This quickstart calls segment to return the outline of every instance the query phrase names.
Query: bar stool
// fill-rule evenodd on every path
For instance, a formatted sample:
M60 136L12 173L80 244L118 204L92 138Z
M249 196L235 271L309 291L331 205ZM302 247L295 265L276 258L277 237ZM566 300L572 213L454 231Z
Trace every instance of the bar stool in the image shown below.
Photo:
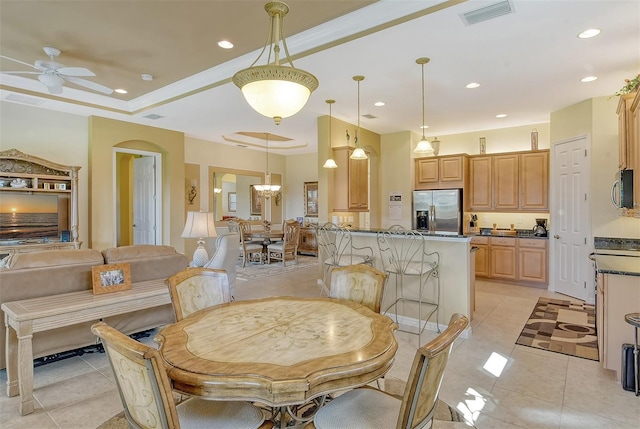
M625 321L634 327L635 333L635 338L633 354L634 359L633 363L634 367L634 379L635 395L639 397L638 372L639 372L638 365L639 344L638 343L638 328L640 328L640 313L630 313L625 315Z
M395 281L395 301L386 308L385 313L394 308L396 323L398 323L398 305L402 303L404 312L404 302L410 302L417 303L418 311L418 331L419 343L422 344L421 336L428 322L435 313L436 331L441 332L438 321L439 317L440 281L438 273L440 256L438 252L427 252L425 237L419 231L407 230L400 226L395 225L386 230L377 232L377 240L382 262L383 270L388 274L389 278L394 277ZM407 277L419 278L417 296L414 291L407 296L408 288L404 283ZM426 318L423 319L423 309L427 310ZM433 288L428 288L431 280L433 284ZM416 334L412 331L403 331L408 332Z

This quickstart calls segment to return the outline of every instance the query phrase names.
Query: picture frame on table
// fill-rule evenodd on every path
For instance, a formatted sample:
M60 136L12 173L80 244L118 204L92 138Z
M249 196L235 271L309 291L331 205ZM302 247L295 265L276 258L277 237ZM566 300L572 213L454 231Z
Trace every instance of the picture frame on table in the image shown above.
M255 189L255 185L250 185L250 215L254 216L260 216L262 213L262 198L259 194L257 190Z
M103 294L131 289L131 284L130 263L122 263L120 264L110 264L94 266L92 268L92 278L93 294Z
M305 211L304 215L307 217L318 217L318 182L304 182L304 197Z

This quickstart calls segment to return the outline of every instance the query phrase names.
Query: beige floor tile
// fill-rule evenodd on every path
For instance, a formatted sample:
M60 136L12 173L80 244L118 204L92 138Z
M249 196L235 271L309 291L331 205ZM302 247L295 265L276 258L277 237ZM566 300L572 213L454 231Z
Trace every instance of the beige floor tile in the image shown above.
M50 411L69 406L81 402L89 400L106 394L115 392L117 388L113 382L109 380L98 371L95 370L88 373L72 377L34 390L34 395L42 405L45 410Z
M61 428L88 429L94 429L107 420L122 410L122 403L119 395L116 389L112 389L81 401L82 405L74 404L48 412L53 421Z
M486 404L482 411L492 417L515 425L519 425L531 429L558 429L560 425L562 410L561 404L549 401L546 401L527 395L520 394L509 390L502 389L496 386L492 391L490 396L486 398Z
M560 429L581 429L586 428L609 429L638 429L640 426L640 416L635 422L624 421L612 418L608 418L567 407L563 407Z

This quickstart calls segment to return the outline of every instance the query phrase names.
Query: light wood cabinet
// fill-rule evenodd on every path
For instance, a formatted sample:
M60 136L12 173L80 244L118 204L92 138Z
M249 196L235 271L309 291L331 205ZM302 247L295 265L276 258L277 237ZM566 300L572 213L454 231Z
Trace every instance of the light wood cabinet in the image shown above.
M490 277L502 279L515 280L517 275L516 242L514 238L491 237L489 241L490 245Z
M318 247L317 243L316 228L312 227L301 227L299 237L298 254L317 255Z
M547 240L535 239L529 239L517 238L518 258L518 273L517 280L522 281L542 283L547 283L547 269L548 265L547 252Z
M467 156L461 155L421 158L415 158L415 189L419 190L440 189L450 189L463 188L464 184L465 174L468 167L468 163Z
M349 158L354 148L346 147L334 148L334 154L336 162L339 166L334 171L334 176L333 211L368 211L368 195L369 189L368 164L369 160L353 160Z
M548 211L549 163L549 150L544 150L527 152L480 156L471 156L469 163L469 199L468 211L499 211L503 212L526 211Z
M489 237L473 237L471 240L471 245L477 247L477 249L475 252L475 275L482 277L489 277L490 273L489 260Z
M631 153L632 168L634 169L634 212L625 214L635 214L637 216L640 212L640 91L636 92L633 100L631 104L631 113L632 119L631 123L633 130L631 143L629 149Z
M636 93L621 95L619 101L617 109L618 121L619 156L619 169L623 169L632 168L631 164L633 159L633 152L632 154L634 136L633 115L631 108Z

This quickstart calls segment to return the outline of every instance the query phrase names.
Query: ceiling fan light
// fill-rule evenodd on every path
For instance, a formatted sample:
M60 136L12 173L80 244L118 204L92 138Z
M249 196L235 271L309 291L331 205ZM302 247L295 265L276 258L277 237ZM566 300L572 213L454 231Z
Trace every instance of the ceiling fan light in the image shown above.
M323 168L336 168L338 167L334 159L330 158L326 160L323 166Z
M65 80L55 74L51 74L43 73L38 76L38 80L46 86L50 87L61 86L63 85L64 81Z
M428 140L424 137L422 137L422 138L418 143L415 149L414 148L414 153L425 154L429 154L434 152L434 150L432 146Z
M350 156L350 159L361 160L367 159L368 158L366 152L361 148L356 148Z

